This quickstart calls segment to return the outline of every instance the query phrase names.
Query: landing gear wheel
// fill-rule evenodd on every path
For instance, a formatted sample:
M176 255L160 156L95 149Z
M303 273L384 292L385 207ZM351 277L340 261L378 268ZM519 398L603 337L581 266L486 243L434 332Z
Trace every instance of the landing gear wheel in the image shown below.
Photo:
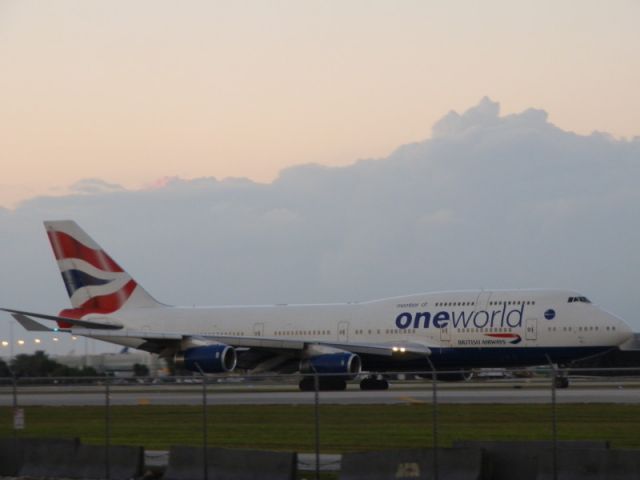
M365 390L386 390L389 388L389 384L387 380L383 378L368 377L363 379L360 383L360 389L364 391Z
M325 377L320 379L320 390L325 391L342 391L346 390L347 383L343 378L339 377Z
M300 391L314 391L315 389L314 378L312 377L304 377L299 383L299 387Z

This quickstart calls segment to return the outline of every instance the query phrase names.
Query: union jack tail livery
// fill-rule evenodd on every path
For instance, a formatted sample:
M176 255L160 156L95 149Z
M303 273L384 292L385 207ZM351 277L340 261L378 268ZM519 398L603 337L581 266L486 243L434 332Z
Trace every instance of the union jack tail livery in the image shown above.
M160 305L88 235L74 221L46 221L45 227L67 291L73 308L61 311L59 316L79 319L88 314L107 314L134 307L151 307ZM61 329L69 326L60 324Z

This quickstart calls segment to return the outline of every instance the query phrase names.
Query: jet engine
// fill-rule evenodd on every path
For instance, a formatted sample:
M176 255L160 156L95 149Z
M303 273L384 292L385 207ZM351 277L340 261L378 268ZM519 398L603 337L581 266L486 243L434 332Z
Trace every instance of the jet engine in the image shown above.
M193 347L176 353L174 360L176 366L182 368L195 372L216 373L222 373L234 371L237 361L236 353L233 347L223 344L214 344L212 345Z
M317 355L304 359L300 363L300 371L303 373L334 374L351 374L351 379L361 372L361 361L358 355L348 352L341 352L339 353L330 353Z

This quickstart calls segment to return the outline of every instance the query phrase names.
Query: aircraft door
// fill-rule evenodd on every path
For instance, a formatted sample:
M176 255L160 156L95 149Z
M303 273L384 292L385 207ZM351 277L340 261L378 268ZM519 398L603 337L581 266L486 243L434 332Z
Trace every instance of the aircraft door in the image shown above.
M264 335L264 323L255 323L253 329L253 335L256 337L260 337Z
M349 322L345 321L343 321L338 323L338 335L337 337L339 342L348 342L349 334Z
M440 330L440 338L441 342L450 342L451 338L450 331L450 326L448 322L447 325L443 326Z
M533 318L530 318L526 319L526 334L525 336L526 340L537 340L537 319Z
M476 300L476 309L479 310L485 310L492 292L488 291L481 291L478 296Z

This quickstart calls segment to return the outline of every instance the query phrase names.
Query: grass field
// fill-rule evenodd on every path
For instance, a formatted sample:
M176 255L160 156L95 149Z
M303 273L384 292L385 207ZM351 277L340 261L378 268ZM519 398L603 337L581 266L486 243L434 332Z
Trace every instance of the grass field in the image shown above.
M429 404L410 404L406 405L324 405L320 407L320 451L327 453L409 447L428 447L433 445L432 410ZM310 452L314 450L315 426L313 406L217 406L208 408L208 445L230 448L253 448ZM552 434L551 407L547 405L472 405L441 405L438 409L438 442L440 446L449 446L456 439L531 440L550 440ZM202 407L178 406L149 406L113 406L110 410L111 444L141 445L149 449L166 449L172 445L202 445ZM640 448L640 406L611 404L564 404L557 407L559 440L593 439L610 440L614 447ZM61 437L78 436L84 443L103 444L105 436L105 407L25 407L26 428L18 432L19 436L42 437ZM3 407L0 411L0 437L13 436L11 408Z

